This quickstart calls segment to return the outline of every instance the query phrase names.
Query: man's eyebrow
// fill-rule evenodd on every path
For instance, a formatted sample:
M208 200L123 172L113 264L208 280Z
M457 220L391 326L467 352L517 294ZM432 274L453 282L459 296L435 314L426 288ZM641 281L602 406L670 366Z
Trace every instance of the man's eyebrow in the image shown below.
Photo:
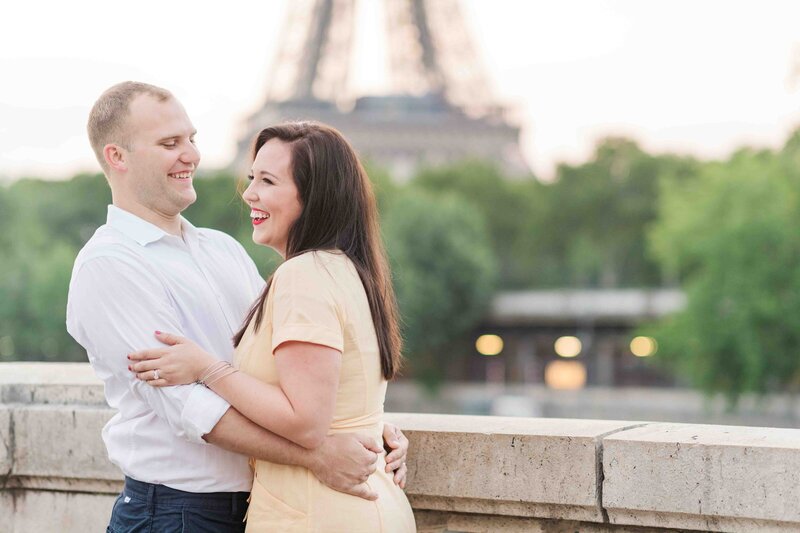
M181 134L174 134L172 135L168 135L159 139L158 142L161 142L174 139L179 139L185 135ZM197 130L193 130L188 136L191 138L197 135Z

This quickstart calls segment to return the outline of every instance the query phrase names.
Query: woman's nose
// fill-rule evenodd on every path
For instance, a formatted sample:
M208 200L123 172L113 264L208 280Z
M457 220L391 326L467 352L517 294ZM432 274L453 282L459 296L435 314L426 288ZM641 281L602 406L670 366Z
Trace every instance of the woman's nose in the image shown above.
M252 186L253 182L251 181L248 185L246 189L242 193L242 197L245 202L251 201L257 201L257 196L253 190Z

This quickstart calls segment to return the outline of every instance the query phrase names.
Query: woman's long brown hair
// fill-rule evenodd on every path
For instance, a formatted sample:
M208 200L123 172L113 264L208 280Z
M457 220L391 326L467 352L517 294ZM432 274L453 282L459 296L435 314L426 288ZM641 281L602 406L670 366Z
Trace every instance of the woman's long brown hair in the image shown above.
M266 128L259 133L254 144L253 159L265 143L275 138L289 145L291 152L291 173L299 193L302 210L300 215L289 230L286 253L286 260L306 252L316 250L341 250L353 262L366 292L379 346L382 372L385 379L391 380L398 371L401 363L402 340L399 327L397 306L387 259L380 235L376 202L368 176L348 141L334 128L314 122L289 122ZM272 281L271 275L262 293L249 312L242 327L232 339L237 347L252 320L256 332L261 325L265 304Z

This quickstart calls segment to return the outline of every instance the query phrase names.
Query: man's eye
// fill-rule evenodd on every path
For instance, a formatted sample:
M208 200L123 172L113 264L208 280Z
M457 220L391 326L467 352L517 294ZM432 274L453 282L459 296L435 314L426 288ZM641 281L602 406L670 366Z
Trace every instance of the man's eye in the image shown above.
M169 148L173 148L177 146L177 142L173 142L175 141L167 143L162 143L162 145Z

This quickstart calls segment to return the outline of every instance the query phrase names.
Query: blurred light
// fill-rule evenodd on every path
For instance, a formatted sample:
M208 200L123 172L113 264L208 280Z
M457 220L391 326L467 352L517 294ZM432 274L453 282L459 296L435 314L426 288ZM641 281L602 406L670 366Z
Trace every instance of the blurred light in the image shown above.
M559 356L569 358L579 355L582 349L582 343L577 337L571 336L564 336L556 339L554 346L555 351Z
M580 361L565 361L557 360L549 362L545 368L545 382L549 388L560 390L578 390L585 386L587 374L585 366Z
M646 357L655 354L658 348L656 340L651 337L641 336L637 336L630 342L630 349L633 354L638 357Z
M488 334L486 335L481 335L475 343L476 349L480 354L487 356L493 356L502 352L504 344L501 336Z

